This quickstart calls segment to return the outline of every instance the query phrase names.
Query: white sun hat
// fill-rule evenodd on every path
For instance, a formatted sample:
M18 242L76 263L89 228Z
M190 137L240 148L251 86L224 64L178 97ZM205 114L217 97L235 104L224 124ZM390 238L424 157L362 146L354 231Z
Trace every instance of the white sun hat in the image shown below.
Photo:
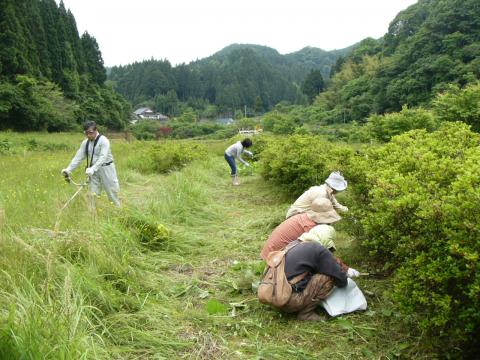
M342 191L346 189L347 187L347 182L341 174L341 173L337 171L333 171L325 181L326 184L328 185L333 189L337 191Z

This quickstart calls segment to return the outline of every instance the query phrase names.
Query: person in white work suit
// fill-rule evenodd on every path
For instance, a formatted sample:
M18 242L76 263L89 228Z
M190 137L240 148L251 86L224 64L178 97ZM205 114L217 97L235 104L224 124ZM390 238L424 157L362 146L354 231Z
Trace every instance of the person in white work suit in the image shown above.
M286 217L287 219L295 215L307 212L309 213L314 212L315 202L321 199L328 199L336 210L344 212L348 211L348 208L337 201L334 195L337 192L344 191L347 187L347 182L342 175L337 171L333 171L325 181L325 183L319 186L312 186L299 197L290 207L287 212ZM312 204L314 205L312 210Z
M229 165L231 169L232 183L234 185L240 185L238 177L236 163L235 159L237 159L246 166L250 166L249 163L242 159L241 154L245 153L251 157L253 156L252 152L245 149L252 146L252 141L248 137L243 140L235 143L227 148L224 155L225 159Z
M99 134L95 121L87 121L83 126L85 134L87 138L81 144L79 149L67 168L61 171L62 175L69 176L80 164L83 160L87 159L87 164L85 172L90 178L90 191L98 196L100 195L102 187L105 191L110 201L118 207L120 206L120 202L118 198L119 188L119 184L117 176L113 157L111 151L109 140L103 135Z

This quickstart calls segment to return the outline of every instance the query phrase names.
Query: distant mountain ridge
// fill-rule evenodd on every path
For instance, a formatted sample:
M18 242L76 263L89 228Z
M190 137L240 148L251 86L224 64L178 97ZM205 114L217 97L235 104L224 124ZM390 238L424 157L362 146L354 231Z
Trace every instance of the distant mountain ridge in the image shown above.
M330 70L340 56L349 52L351 48L329 51L311 47L307 47L293 53L282 55L276 50L266 46L251 44L231 44L210 56L187 64L181 64L174 67L166 60L149 60L109 69L109 77L118 92L125 96L134 105L147 101L154 102L170 91L170 98L178 97L179 101L192 103L194 99L201 99L217 106L222 110L237 109L246 105L261 112L268 110L281 101L288 101L294 103L303 103L305 99L299 87L312 69L320 70L324 77L328 78Z
M265 60L271 65L275 67L284 67L282 66L299 67L292 72L296 75L290 80L303 81L308 72L313 69L317 69L321 71L324 78L329 78L330 70L335 63L338 57L347 55L355 45L342 49L327 51L320 48L312 47L308 46L294 52L282 55L275 49L267 46L252 44L241 44L235 43L227 46L210 56L206 58L198 60L194 63L201 63L205 61L217 59L222 60L233 51L241 49L250 49Z

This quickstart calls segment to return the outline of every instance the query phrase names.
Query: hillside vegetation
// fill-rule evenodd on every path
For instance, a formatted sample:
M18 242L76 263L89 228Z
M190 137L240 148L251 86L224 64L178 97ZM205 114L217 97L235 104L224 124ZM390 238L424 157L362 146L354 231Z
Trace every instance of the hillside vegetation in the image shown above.
M247 44L232 44L209 57L191 63L172 66L168 60L148 60L123 66L115 66L110 70L109 77L117 91L128 99L132 104L149 103L158 110L169 115L179 115L182 111L181 104L186 103L197 110L202 111L209 105L217 107L219 113L231 113L247 105L251 113L262 113L270 109L281 100L293 103L304 103L305 99L300 87L311 70L321 70L323 77L328 78L331 67L339 56L347 53L350 49L338 50L329 52L315 48L307 48L283 56L270 47Z
M79 123L87 119L95 118L99 123L113 129L119 129L124 127L129 116L130 106L125 100L110 88L104 85L106 74L101 53L95 38L86 32L80 38L73 14L67 10L62 1L58 6L55 0L31 0L25 1L3 0L0 9L0 129L63 131L78 127Z
M447 90L451 84L462 87L469 83L476 82L480 77L480 9L476 0L419 0L419 2L400 12L390 24L388 32L380 40L366 39L358 44L349 55L338 60L326 91L318 96L314 105L317 111L316 120L328 123L357 121L364 122L369 115L400 111L403 106L428 106L437 93Z

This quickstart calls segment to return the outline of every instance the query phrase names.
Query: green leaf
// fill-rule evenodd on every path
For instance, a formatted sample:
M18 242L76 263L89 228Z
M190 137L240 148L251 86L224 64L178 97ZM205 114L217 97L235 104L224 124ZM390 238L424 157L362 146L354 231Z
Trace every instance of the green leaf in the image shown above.
M345 319L338 318L337 320L336 318L336 323L342 327L343 328L347 330L353 330L354 328L353 324L349 321Z
M208 301L206 305L206 309L209 314L209 315L220 314L224 314L226 313L228 309L226 305L216 300L211 299L213 300Z

